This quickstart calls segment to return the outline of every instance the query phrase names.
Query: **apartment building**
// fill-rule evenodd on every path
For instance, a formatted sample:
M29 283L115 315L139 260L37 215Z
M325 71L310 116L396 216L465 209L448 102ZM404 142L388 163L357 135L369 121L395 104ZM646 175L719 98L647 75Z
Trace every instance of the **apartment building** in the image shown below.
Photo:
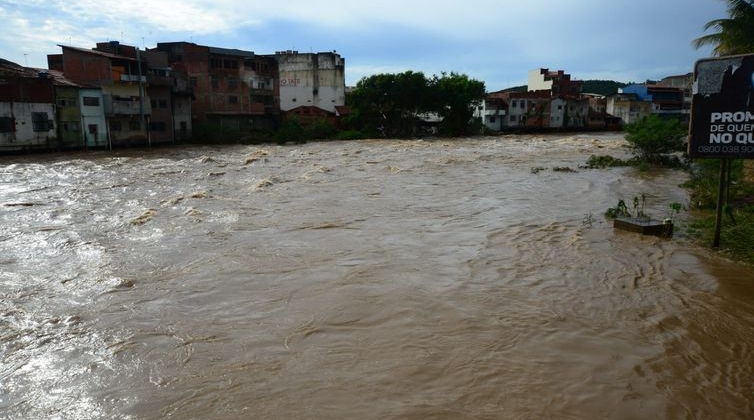
M166 53L169 67L186 75L193 99L191 107L193 125L210 125L234 132L241 132L257 129L274 127L279 111L279 92L277 82L277 66L273 57L258 55L251 51L203 46L188 42L158 43L156 48L152 50Z

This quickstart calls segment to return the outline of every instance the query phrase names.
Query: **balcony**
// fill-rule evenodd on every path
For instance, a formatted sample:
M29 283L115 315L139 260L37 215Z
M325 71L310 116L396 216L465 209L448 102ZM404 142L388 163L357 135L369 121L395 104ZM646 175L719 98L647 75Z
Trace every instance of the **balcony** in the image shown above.
M110 116L115 115L127 115L132 116L141 115L142 111L146 115L151 114L151 105L149 97L144 96L142 101L139 101L139 97L120 97L112 95L104 95L103 98L105 114Z
M140 82L145 83L146 81L146 76L142 76L129 74L120 74L120 81L127 82Z

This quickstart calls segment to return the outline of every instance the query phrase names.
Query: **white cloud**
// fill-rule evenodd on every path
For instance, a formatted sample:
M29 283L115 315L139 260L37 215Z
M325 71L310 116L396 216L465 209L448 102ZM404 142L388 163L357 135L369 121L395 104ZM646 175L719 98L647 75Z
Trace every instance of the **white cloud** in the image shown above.
M90 48L97 42L116 40L136 46L150 47L159 42L184 40L209 45L271 53L279 49L320 50L337 50L346 57L348 81L357 81L364 75L411 70L432 74L441 71L460 71L477 78L484 77L489 90L503 88L508 81L525 79L526 71L539 67L563 69L581 80L587 72L619 80L628 76L650 73L638 79L658 77L653 73L667 69L683 69L705 54L691 48L691 39L701 35L704 22L725 16L724 2L704 0L613 0L608 6L589 0L554 2L550 0L529 0L522 2L491 0L450 0L442 3L426 0L385 0L378 2L288 0L284 2L242 2L235 0L183 0L108 2L93 0L0 0L0 49L3 58L40 67L46 65L46 55L59 52L58 43Z

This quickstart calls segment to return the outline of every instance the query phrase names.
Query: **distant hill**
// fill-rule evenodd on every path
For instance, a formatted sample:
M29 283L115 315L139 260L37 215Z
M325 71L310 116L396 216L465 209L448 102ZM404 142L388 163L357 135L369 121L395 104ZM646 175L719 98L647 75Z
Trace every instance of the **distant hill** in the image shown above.
M582 93L591 93L598 94L606 96L616 94L619 88L622 88L630 84L609 80L584 80L582 87Z
M628 85L631 83L626 83L609 80L583 80L582 91L584 93L592 93L606 96L614 94L618 92L618 89ZM502 92L512 92L527 91L527 86L525 85L503 89Z

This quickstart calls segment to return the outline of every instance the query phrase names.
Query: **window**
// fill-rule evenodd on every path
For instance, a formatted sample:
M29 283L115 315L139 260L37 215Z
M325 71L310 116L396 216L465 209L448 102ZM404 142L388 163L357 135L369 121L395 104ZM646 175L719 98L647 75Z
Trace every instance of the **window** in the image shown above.
M160 99L159 102L159 108L166 109L167 107L167 100L165 99Z
M157 108L157 100L155 99L151 99L150 104L151 102L151 106L154 110L154 108Z
M216 76L210 76L210 80L212 88L218 88L219 86L219 82Z
M238 97L235 95L229 95L228 98L228 102L231 104L237 104L238 102Z
M129 130L132 131L140 131L141 129L141 125L140 121L129 121Z
M87 96L83 97L83 105L86 106L99 106L99 98L97 97L85 97Z
M15 130L15 123L14 118L10 117L0 117L0 133L7 133L14 132Z
M115 132L119 132L122 131L122 125L120 121L113 121L111 122L110 123L110 127L111 131ZM90 134L91 133L93 132L91 130L93 125L89 125Z
M78 132L79 130L79 123L75 121L67 121L65 122L61 122L61 126L63 131L70 132Z
M33 132L42 132L50 130L53 128L52 121L48 119L48 116L46 112L32 112L32 116Z
M229 77L227 81L229 90L230 89L236 89L238 85L238 81L237 79L233 77Z
M198 81L197 77L193 76L192 75L189 79L190 86L195 88L196 87L198 86Z
M98 125L96 124L89 124L88 127L88 132L91 134L96 135L98 132ZM120 131L120 123L118 122L115 122L111 123L111 129L115 130L114 128L117 123L118 130L116 131Z
M72 97L59 97L56 102L58 106L63 107L71 107L76 106L76 99Z

